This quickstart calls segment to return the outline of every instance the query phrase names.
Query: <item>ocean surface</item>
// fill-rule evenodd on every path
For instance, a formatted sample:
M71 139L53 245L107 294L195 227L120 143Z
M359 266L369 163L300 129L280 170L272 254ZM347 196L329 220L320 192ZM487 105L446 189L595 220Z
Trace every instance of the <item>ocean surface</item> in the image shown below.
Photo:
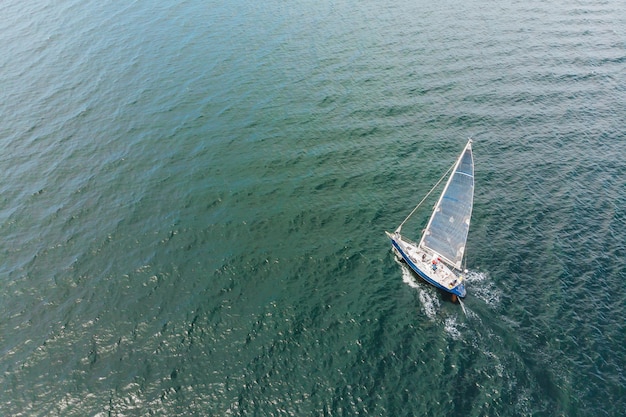
M5 0L0 3L0 363L0 416L626 416L626 6L619 0L492 1L354 0L183 1ZM468 296L456 304L395 261L384 230L393 231L459 155L468 137L473 137L476 174L474 211L467 246ZM430 201L402 228L407 237L418 239L430 213Z

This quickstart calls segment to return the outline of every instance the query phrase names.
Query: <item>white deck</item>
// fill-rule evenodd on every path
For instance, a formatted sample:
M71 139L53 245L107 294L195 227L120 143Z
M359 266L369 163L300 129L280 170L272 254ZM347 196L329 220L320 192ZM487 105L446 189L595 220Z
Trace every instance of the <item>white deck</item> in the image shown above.
M436 270L433 269L433 253L429 253L422 250L414 243L396 235L394 238L403 251L418 268L431 279L444 287L451 289L458 285L463 281L463 277L457 274L441 261L436 262Z

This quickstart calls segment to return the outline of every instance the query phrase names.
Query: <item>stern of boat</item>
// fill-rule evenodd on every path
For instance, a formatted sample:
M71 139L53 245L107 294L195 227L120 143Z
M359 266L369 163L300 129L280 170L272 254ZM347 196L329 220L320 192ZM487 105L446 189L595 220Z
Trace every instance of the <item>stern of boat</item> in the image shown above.
M449 290L449 292L459 297L460 298L465 298L466 296L466 290L465 286L464 281L459 284L453 288Z

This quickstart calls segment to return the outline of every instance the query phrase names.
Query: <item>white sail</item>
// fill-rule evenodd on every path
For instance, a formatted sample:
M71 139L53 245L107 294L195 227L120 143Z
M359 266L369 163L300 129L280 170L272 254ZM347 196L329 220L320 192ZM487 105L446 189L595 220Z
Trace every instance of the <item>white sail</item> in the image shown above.
M430 219L419 245L424 248L436 253L445 261L460 270L464 253L472 212L474 188L474 168L471 141L470 139L459 158Z

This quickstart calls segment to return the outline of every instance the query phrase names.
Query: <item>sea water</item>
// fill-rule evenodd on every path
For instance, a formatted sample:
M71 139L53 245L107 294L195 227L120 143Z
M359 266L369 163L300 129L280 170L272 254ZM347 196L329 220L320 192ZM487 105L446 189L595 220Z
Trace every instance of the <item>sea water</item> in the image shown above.
M281 416L620 416L626 414L626 289L626 158L625 9L620 1L350 1L149 1L6 0L0 4L0 138L0 188L0 414L9 416L236 415ZM468 296L457 305L396 262L384 230L393 231L456 158L469 137L473 137L476 172L474 211L466 251ZM428 203L402 228L406 236L418 239L434 202Z

